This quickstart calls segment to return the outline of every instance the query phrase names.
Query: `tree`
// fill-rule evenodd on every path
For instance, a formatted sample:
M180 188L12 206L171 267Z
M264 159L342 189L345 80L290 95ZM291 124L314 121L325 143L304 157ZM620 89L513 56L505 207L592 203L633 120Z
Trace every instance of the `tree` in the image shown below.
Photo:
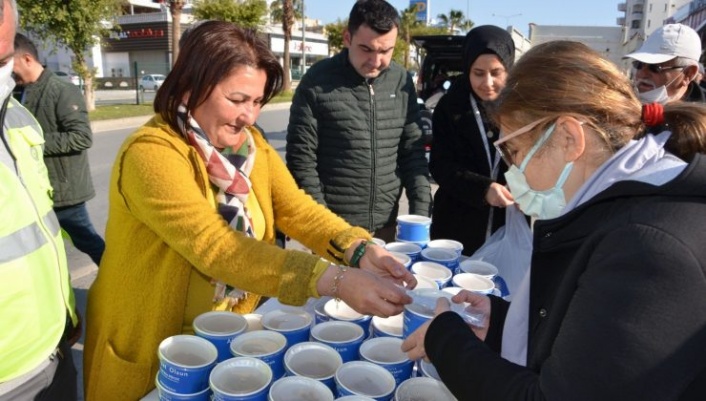
M234 23L241 27L258 30L263 24L263 19L267 14L267 4L265 0L246 0L241 3L230 0L203 0L194 4L193 15L197 20L216 20L230 22Z
M451 9L448 15L444 14L439 14L437 17L441 22L442 25L448 28L448 33L453 35L457 29L465 30L469 30L473 26L473 22L466 19L462 11L456 10Z
M275 0L275 2L281 2L282 4L281 20L284 39L283 59L284 75L283 90L287 91L291 90L291 86L290 67L291 61L290 51L291 33L295 20L295 14L293 0Z
M343 38L343 34L347 28L348 24L348 20L343 20L337 19L336 22L330 23L324 26L324 31L327 35L329 50L329 52L333 54L340 52L344 48Z
M283 15L283 0L274 0L270 5L270 19L274 24L275 22L279 23L282 21ZM304 4L302 0L293 0L292 4L294 12L294 19L302 19L304 14L303 9Z
M20 22L22 28L36 37L43 41L55 42L66 47L74 54L73 69L82 79L84 83L84 95L88 111L95 110L94 85L95 68L89 68L86 53L99 42L99 37L107 37L109 33L109 27L105 22L114 22L118 16L123 13L122 0L70 0L54 1L16 0L21 15Z
M172 19L172 66L176 62L179 52L179 43L181 36L181 18L182 10L185 4L186 4L186 0L165 0L168 5Z
M409 66L409 50L411 43L411 32L413 28L421 24L421 22L417 20L416 15L417 13L416 6L410 6L410 7L400 12L399 38L403 39L400 41L403 45L402 53L403 53L402 63L407 70Z

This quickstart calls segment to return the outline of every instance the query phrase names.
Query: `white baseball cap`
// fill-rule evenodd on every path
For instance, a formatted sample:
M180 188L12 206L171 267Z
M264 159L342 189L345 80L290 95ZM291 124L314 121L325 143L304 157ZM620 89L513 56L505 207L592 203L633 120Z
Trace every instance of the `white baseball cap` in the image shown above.
M700 37L694 29L682 24L667 24L654 31L637 51L625 56L649 64L660 64L678 57L682 57L698 61L702 53Z

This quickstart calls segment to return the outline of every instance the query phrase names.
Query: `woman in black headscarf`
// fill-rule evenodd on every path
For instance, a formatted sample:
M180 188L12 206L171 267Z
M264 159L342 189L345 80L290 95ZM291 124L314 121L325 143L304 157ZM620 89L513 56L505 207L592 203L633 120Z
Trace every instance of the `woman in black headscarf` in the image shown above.
M430 172L439 186L435 195L431 229L431 239L453 239L464 243L464 255L471 255L483 244L489 235L504 224L505 214L503 210L498 210L513 203L513 199L505 185L503 173L507 168L496 153L492 144L498 137L499 130L486 117L484 102L495 100L505 84L508 69L512 66L515 55L514 43L509 33L499 27L487 25L475 28L468 32L464 44L464 75L456 79L448 93L441 100L434 111L433 120L433 144L430 157Z

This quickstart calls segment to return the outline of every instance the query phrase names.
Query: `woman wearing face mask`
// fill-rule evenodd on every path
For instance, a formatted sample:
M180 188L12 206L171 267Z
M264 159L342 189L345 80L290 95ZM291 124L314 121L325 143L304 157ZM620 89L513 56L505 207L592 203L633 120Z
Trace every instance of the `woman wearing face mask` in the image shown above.
M439 186L434 198L431 232L431 239L441 238L459 240L464 246L463 254L470 255L481 246L489 235L504 224L505 214L501 209L512 203L512 197L505 187L502 174L506 168L491 143L497 139L499 130L487 117L484 102L495 100L505 84L507 70L513 65L515 53L514 42L508 32L496 26L481 26L471 30L467 35L464 44L464 75L457 78L450 90L440 101L433 115L433 144L430 156L430 172Z
M706 157L698 154L688 164L663 148L668 137L688 137L706 131L706 106L676 102L643 108L626 77L611 63L581 43L556 41L534 47L514 67L492 115L505 132L496 143L510 167L506 175L509 188L522 211L536 218L531 271L523 297L518 290L511 305L501 299L463 292L452 300L469 302L486 312L485 329L469 328L459 316L448 311L448 303L440 300L434 321L412 334L403 345L411 358L428 357L456 398L466 400L706 400L706 235ZM645 129L644 119L663 118L673 131L633 139ZM511 319L514 327L526 327L503 335Z

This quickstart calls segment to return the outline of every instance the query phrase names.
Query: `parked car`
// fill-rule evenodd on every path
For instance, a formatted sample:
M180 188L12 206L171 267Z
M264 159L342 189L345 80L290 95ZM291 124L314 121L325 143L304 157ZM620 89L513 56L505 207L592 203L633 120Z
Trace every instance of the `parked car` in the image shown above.
M61 79L74 84L75 85L79 86L80 84L80 79L78 75L73 73L69 73L62 71L53 71L53 73Z
M426 149L430 150L432 142L432 122L433 108L442 94L448 89L455 79L463 74L462 51L465 36L447 35L424 35L422 36L413 36L412 40L423 58L416 82L417 93L420 105L422 118L422 127Z
M159 74L148 74L143 76L140 80L139 86L140 90L144 91L149 89L156 91L163 83L165 79L165 75Z

